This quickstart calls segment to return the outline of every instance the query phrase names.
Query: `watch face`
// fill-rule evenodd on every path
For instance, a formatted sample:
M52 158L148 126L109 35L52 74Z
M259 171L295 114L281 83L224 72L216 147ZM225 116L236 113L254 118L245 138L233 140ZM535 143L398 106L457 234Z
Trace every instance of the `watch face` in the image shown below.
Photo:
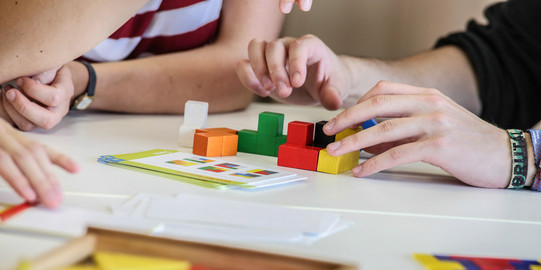
M75 107L78 110L83 110L87 109L90 104L91 104L92 100L93 99L87 96L85 96L78 100L78 101Z

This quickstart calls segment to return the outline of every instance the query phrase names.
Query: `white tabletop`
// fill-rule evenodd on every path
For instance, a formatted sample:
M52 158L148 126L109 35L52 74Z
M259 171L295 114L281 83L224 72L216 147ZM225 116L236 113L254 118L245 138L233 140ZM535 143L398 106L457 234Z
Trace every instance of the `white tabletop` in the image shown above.
M214 190L137 172L104 165L96 161L100 155L129 153L161 148L177 150L178 129L183 120L182 116L166 115L132 115L86 112L72 112L54 130L30 132L29 136L72 156L84 169L74 176L57 170L65 193L64 205L105 212L110 204L117 203L140 192L170 195L190 193L221 198L340 213L355 225L308 246L289 244L227 243L232 245L309 257L357 263L365 270L382 269L424 269L411 257L415 253L455 254L476 256L509 257L528 259L540 259L541 227L541 193L524 190L517 191L484 189L467 186L434 167L420 163L404 166L363 179L352 177L351 172L335 175L299 170L293 171L308 177L308 181L260 191ZM276 104L253 103L247 110L231 113L210 115L206 127L226 127L234 129L257 129L258 113L265 111L285 113L285 130L288 122L295 120L313 122L330 119L337 113L314 107L299 107ZM0 269L10 269L23 257L34 257L62 244L66 240L0 231ZM276 166L276 158L243 153L239 153L233 160L269 167ZM3 181L0 185L0 201L15 195Z

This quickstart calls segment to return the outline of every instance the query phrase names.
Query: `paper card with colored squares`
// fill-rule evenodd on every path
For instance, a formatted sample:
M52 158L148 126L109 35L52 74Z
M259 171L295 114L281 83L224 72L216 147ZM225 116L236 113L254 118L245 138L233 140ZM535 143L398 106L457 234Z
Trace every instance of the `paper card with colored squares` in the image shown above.
M221 160L214 158L203 157L188 153L172 150L157 149L136 153L101 156L97 161L109 165L130 167L152 171L157 173L190 178L195 179L209 183L221 185L221 187L212 186L215 188L230 188L232 187L252 189L272 186L306 179L306 177L299 177L297 174L281 170L256 167L256 166Z

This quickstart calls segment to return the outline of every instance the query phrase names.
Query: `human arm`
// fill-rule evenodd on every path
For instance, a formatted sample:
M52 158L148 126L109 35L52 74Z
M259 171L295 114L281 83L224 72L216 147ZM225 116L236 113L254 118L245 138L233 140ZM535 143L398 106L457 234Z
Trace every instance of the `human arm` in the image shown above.
M109 35L119 27L147 2L146 0L129 0L109 1L105 0L89 1L33 1L20 0L16 1L0 1L0 8L3 14L0 18L0 69L0 84L20 76L28 76L43 72L49 69L60 66L83 54Z
M353 174L357 177L364 177L395 166L418 161L422 161L439 167L463 182L473 186L493 188L503 188L508 186L511 178L512 160L509 137L506 131L482 120L435 89L417 87L384 81L379 83L360 99L358 104L342 112L324 126L324 132L328 135L333 135L350 126L357 126L364 121L374 118L388 118L375 126L328 145L326 150L332 155L339 155L360 149L376 154L374 156L353 169ZM526 186L530 186L536 171L532 145L527 133L525 133L528 146L528 168Z
M271 40L278 36L283 16L277 9L275 0L254 1L248 0L225 0L223 4L220 30L216 41L206 46L190 50L125 61L93 64L97 74L97 86L93 103L89 105L91 109L134 113L183 113L185 102L189 100L199 100L210 102L209 112L222 112L245 108L251 101L252 95L242 87L235 73L234 67L238 59L247 58L246 45L254 37ZM72 62L67 65L72 70L76 96L83 92L88 81L88 72L81 63Z
M337 109L343 106L344 101L349 106L365 94L368 89L381 80L387 80L440 89L444 93L467 108L477 113L480 106L477 96L477 88L474 73L467 59L462 51L453 46L447 46L402 59L385 61L380 59L360 58L342 55L337 55L318 38L312 35L307 35L297 39L287 37L271 42L260 40L252 40L249 47L249 59L240 61L237 67L237 72L244 86L262 96L270 95L274 98L286 103L309 105L321 104L328 109Z

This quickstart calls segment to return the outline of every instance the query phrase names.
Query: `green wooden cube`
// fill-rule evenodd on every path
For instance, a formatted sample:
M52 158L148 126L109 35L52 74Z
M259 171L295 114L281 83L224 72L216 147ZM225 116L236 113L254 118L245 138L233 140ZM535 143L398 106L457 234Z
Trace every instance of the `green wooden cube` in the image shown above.
M258 127L258 134L263 135L276 137L277 136L283 135L284 114L279 113L267 112L263 112L259 114Z
M257 132L253 130L250 130L244 129L239 131L238 132L238 152L252 153L256 153L257 137Z

